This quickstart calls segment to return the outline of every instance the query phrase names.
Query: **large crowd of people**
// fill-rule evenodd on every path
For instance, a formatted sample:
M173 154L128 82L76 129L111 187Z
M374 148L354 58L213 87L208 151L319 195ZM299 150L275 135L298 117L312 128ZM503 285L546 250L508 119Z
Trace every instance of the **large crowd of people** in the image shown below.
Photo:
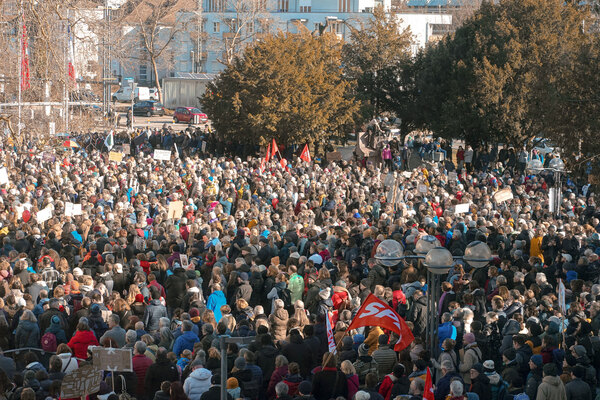
M519 169L519 152L479 151L455 149L456 165L451 161L425 163L411 170L407 162L378 164L361 160L307 163L286 152L286 166L277 159L242 158L212 145L214 133L188 132L173 135L167 130L116 135L116 142L129 144L129 152L120 162L109 160L103 134L74 137L82 147L72 150L46 150L33 144L25 152L5 147L0 153L8 180L0 188L0 400L60 399L62 380L73 371L93 363L91 346L131 349L133 372L105 371L99 392L88 395L89 399L204 400L220 398L221 378L225 373L228 399L376 400L423 400L428 367L432 374L434 400L595 400L600 369L600 221L592 185L563 178L559 212L550 212L549 189L555 186L554 175ZM417 258L407 258L388 268L375 258L379 243L390 238L403 244L405 256L414 253L419 238L432 235L456 257L473 241L486 241L495 257L485 268L474 268L458 258L443 280L437 308L439 346L431 353L425 335L428 317L426 267ZM369 293L386 302L407 321L416 339L401 352L394 351L395 334L377 326L346 330ZM433 140L411 137L390 144L395 154L408 150L424 154L440 145ZM226 370L221 370L222 337L250 337L249 344L226 344ZM173 149L171 161L154 160L153 149ZM337 351L329 352L326 319L330 319ZM497 203L493 193L509 188L514 198ZM469 212L456 212L457 205L469 204ZM561 282L565 287L564 296L558 294Z

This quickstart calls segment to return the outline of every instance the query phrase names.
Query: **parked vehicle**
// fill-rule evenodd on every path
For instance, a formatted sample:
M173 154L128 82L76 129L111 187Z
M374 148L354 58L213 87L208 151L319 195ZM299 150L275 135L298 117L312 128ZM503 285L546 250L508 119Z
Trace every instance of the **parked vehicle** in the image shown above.
M175 109L173 119L174 123L185 123L194 124L207 123L208 119L207 115L197 108L193 107L179 107Z
M132 88L129 86L122 86L117 92L113 93L112 98L113 102L119 101L120 102L130 102L132 99L136 102L150 100L150 92L149 88L145 87L136 87L132 96Z
M154 100L158 101L159 100L159 96L158 89L154 88L150 88L149 91L149 98L150 100Z
M149 117L155 115L164 116L165 112L164 108L162 104L156 101L143 101L134 104L133 109L133 115L144 115Z

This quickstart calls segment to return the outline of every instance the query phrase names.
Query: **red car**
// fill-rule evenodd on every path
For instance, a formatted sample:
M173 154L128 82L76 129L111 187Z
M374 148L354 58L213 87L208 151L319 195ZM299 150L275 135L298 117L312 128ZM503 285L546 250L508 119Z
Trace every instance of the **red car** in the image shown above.
M204 123L208 121L207 115L197 108L193 107L179 107L175 109L173 119L174 123L184 123L195 124Z

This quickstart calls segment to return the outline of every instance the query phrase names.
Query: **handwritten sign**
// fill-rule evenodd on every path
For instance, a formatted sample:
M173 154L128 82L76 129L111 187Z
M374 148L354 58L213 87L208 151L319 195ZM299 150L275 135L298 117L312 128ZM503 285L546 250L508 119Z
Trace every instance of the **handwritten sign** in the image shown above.
M111 152L113 151L109 152L109 161L114 161L118 163L120 163L122 160L124 155L123 153L115 152Z
M131 152L130 148L130 144L123 144L122 147L122 151L125 155L129 155Z
M171 219L180 219L183 213L183 202L181 201L173 201L169 203L168 214L168 218Z
M132 354L131 349L106 348L98 346L92 346L90 347L93 357L93 366L101 370L108 371L118 371L129 372L133 371L132 364Z
M180 254L180 259L181 267L185 269L187 269L189 265L189 261L188 256L184 254Z
M62 381L61 388L61 398L80 398L99 391L103 374L101 369L99 369L95 366L88 365L79 368L66 375L65 376Z
M463 204L457 204L455 207L455 214L468 213L470 209L470 203L465 203Z
M48 207L42 210L38 211L36 215L36 219L39 224L41 224L46 221L52 218L52 209Z
M428 189L427 185L423 184L419 184L418 187L418 191L421 193L427 193Z
M156 160L163 161L170 161L171 157L171 151L169 150L160 150L156 149L158 150L154 150L153 158Z
M513 194L511 189L510 188L507 188L500 190L494 194L494 200L498 203L499 203L513 199Z
M9 183L9 179L6 167L2 167L1 169L0 167L0 185L8 184Z
M341 152L337 151L333 151L335 152L328 152L326 157L328 161L337 161L342 160L342 156Z

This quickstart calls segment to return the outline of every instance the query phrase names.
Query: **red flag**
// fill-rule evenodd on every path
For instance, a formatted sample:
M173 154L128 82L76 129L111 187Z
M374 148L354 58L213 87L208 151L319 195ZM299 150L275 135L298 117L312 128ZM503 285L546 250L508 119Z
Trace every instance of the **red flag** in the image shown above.
M279 150L276 144L276 142L274 138L272 141L272 145L271 152L272 156L275 156L276 153L279 153Z
M74 47L73 40L71 32L70 25L68 25L69 46L68 51L68 75L70 79L73 83L76 83L76 73L74 65Z
M407 347L414 339L413 335L405 321L388 305L370 293L369 295L355 316L347 330L349 331L356 328L366 326L378 326L394 332L398 334L399 338L394 347L394 351L400 351Z
M305 146L300 156L300 159L308 163L312 162L311 161L311 158L308 146L306 143Z
M280 166L287 171L288 170L287 161L285 158L282 158L280 161Z
M271 158L271 145L269 144L267 148L266 153L265 159L267 163Z
M435 400L434 393L431 373L429 367L427 367L427 371L425 384L423 396L423 400Z
M262 158L261 161L259 169L262 174L265 170L266 165L265 158Z
M21 90L26 90L31 88L30 81L29 61L28 54L28 39L26 27L25 22L24 14L23 13L22 37L21 60Z

